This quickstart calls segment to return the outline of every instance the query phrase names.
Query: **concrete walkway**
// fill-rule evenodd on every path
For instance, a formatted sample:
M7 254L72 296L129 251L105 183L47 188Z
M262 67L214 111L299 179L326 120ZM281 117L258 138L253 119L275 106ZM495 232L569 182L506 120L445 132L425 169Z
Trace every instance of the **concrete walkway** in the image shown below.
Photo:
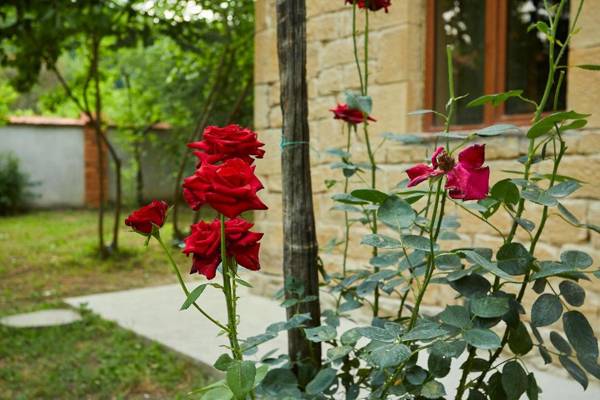
M92 311L106 319L116 322L121 326L149 339L156 341L172 349L207 365L212 365L223 351L227 341L225 336L217 336L219 329L203 317L193 308L183 311L178 311L185 297L178 285L161 286L71 298L64 300L74 308L86 304ZM239 291L240 300L238 310L240 317L240 335L244 338L262 333L270 323L284 321L285 313L274 300L250 294L246 288L240 286ZM539 384L545 391L540 397L545 400L591 400L600 399L600 385L592 378L588 390L584 392L575 381L568 379L564 371L556 369L544 371L534 371ZM226 321L224 301L221 292L209 286L197 302L212 315L221 321ZM261 346L254 359L275 348L285 351L287 347L286 335L282 333L278 338ZM459 380L459 371L456 367L464 360L453 361L454 372L442 380L447 389L455 387ZM349 329L345 326L342 331ZM195 286L189 284L190 289Z

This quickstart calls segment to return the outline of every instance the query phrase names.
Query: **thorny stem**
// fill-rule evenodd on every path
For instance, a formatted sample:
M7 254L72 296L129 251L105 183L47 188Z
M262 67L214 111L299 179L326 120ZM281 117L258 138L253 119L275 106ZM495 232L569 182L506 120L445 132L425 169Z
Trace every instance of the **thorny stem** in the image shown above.
M228 320L228 336L232 353L234 359L239 360L243 359L237 336L237 321L236 306L237 300L235 278L235 272L230 261L227 256L226 246L225 223L225 216L221 214L220 217L220 232L221 240L220 247L222 264L223 282L223 290L226 300Z
M352 29L353 33L352 36L353 40L353 44L354 56L360 82L361 93L365 93L361 68L359 59L358 54L358 49L356 32L356 20L357 6L357 2L354 2L353 5Z
M344 279L346 276L347 259L349 246L349 237L350 229L349 216L348 211L344 211L344 221L345 225L344 240L343 261L342 265L343 275ZM347 137L346 152L350 154L351 142L351 126L349 123L347 126ZM349 181L349 177L345 176L344 187L344 193L348 193Z

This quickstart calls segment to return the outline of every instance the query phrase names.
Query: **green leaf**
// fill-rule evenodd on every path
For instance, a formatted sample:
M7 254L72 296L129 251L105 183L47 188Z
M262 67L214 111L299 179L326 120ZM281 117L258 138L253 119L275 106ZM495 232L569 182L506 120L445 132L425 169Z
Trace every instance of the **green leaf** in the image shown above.
M467 298L484 295L491 289L491 285L487 279L480 275L476 274L472 274L451 282L450 283L451 287Z
M197 287L191 292L190 292L185 301L182 305L180 309L180 310L184 310L187 309L196 301L206 288L207 284L202 284Z
M575 66L581 69L593 71L600 71L600 65L590 64L580 64L580 65Z
M502 372L502 386L506 394L508 400L519 400L522 394L526 392L529 385L529 380L527 374L518 361L510 361L504 365Z
M214 367L218 370L223 371L227 371L227 370L233 361L233 360L229 354L222 354L217 360L214 364Z
M350 158L351 154L341 148L329 148L325 151L329 154L342 158L346 158L346 159Z
M449 305L451 306L446 306L445 310L440 313L438 317L443 323L462 329L468 328L472 326L472 322L471 320L469 311L465 307L457 305Z
M583 185L575 181L571 180L567 180L556 185L547 190L547 193L551 196L557 198L562 198L566 197L577 190Z
M457 340L455 341L439 341L434 344L432 348L432 352L445 357L458 358L464 351L466 347L466 342L462 340Z
M392 265L397 264L400 258L400 253L395 252L380 254L371 258L368 262L372 265L379 268L383 268L388 267Z
M558 201L553 197L549 195L547 191L544 191L538 188L530 188L521 192L521 197L534 203L539 204L544 206L553 207L558 205Z
M512 97L516 97L521 96L524 90L512 90L506 92L481 96L473 100L467 104L468 108L480 106L490 103L494 106L498 106L507 100Z
M241 285L246 287L251 288L253 287L250 283L240 278L235 278L235 282L236 282Z
M553 294L542 294L533 304L531 312L531 324L537 327L541 327L550 325L558 320L562 314L563 310L563 307L559 297Z
M431 247L431 243L428 238L416 235L402 235L401 240L402 238L402 244L406 247L425 251L429 252Z
M206 390L202 392L200 399L203 400L228 400L232 399L234 395L228 387L224 385L219 385L221 386L216 386Z
M559 275L567 272L571 272L575 270L575 268L565 264L557 262L549 261L540 262L540 270L531 276L530 280L536 280L542 278Z
M394 342L397 338L396 334L387 330L383 328L372 326L368 326L366 327L362 327L356 328L361 336L367 338L371 340L382 342Z
M585 269L589 267L593 264L593 259L586 253L582 251L574 250L569 250L561 253L560 258L562 263L570 267L578 269Z
M334 327L327 325L322 325L317 327L311 328L304 328L304 331L308 340L314 342L321 342L333 340L336 338L337 334L336 330Z
M422 396L428 399L438 399L446 395L445 389L442 383L432 380L424 384L421 390L421 396Z
M585 389L587 389L589 382L587 375L577 364L570 360L567 356L562 355L558 357L561 364L569 374L573 378Z
M389 196L387 194L375 189L359 189L351 191L351 195L352 197L373 203L380 204L384 202Z
M231 364L227 370L226 379L227 384L236 399L244 400L249 392L253 389L256 372L256 367L253 361L236 361Z
M490 137L502 135L507 134L517 134L522 132L517 126L509 124L496 124L477 131L475 134L481 137Z
M594 333L586 317L580 311L568 311L563 316L563 327L566 335L569 342L578 354L582 354L588 356L596 361L599 354L598 342L594 335Z
M590 115L588 114L580 114L573 111L564 111L555 113L548 116L535 123L529 130L526 136L531 139L539 137L544 135L552 129L554 128L555 124L558 124L566 120L575 120L584 119Z
M345 92L347 106L351 109L355 109L359 110L368 115L372 112L372 98L369 96L362 96L356 93L349 91Z
M397 240L385 235L377 234L369 234L365 235L361 241L361 244L363 244L378 248L398 248L402 247L400 241Z
M462 266L461 260L459 256L455 254L451 253L441 254L435 257L435 264L437 269L442 270L453 270L460 269Z
M368 202L355 197L350 194L346 193L341 193L339 194L335 194L331 197L334 201L346 204L359 205L364 205L368 204Z
M340 338L341 343L344 345L354 346L363 335L361 333L360 329L357 327L350 329L342 334Z
M502 270L495 264L489 260L483 257L476 252L471 250L462 250L468 260L477 265L481 267L494 275L507 280L512 281L513 279L512 277Z
M515 328L511 328L509 331L508 341L509 347L514 354L519 355L524 355L528 353L533 347L533 343L525 325L520 320L519 323Z
M405 229L411 227L415 221L416 217L416 213L407 202L394 195L388 197L382 204L378 210L377 214L379 219L385 224L397 230Z
M434 322L430 321L425 321L420 323L419 323L411 330L401 337L402 341L427 340L446 335L448 332L448 330L443 328L442 326Z
M501 341L497 334L492 331L488 329L474 328L464 332L464 337L467 343L479 349L487 350L491 350L499 348L501 344Z
M511 204L515 205L519 202L520 198L519 190L517 186L509 179L505 179L500 181L493 185L490 192L491 197L497 200L506 204Z
M496 297L489 296L483 297L475 298L471 300L470 305L471 310L476 316L484 318L491 318L500 317L508 312L510 308L509 306L508 297Z
M388 345L380 346L370 353L368 357L369 362L381 369L397 366L411 357L411 351L407 346L402 344L390 344Z
M434 352L431 352L428 358L428 369L432 375L438 378L442 378L448 375L450 371L451 363L451 358L449 357L442 356Z
M567 355L571 355L572 354L572 350L570 346L566 340L557 332L556 331L552 331L549 336L551 342L558 351Z
M584 289L576 283L571 281L565 280L559 284L560 293L563 297L570 305L578 307L584 304L586 294Z
M528 376L528 382L527 395L529 400L538 400L540 391L539 387L533 373L529 373Z
M513 243L508 243L502 246L497 253L498 267L510 275L521 275L525 274L529 271L531 263L533 259L526 248L521 243L511 242Z
M344 358L345 357L352 352L353 348L352 346L344 345L339 347L334 347L327 350L327 357L329 361L333 361Z
M316 395L320 394L330 388L336 379L337 377L337 373L335 369L331 368L326 368L319 371L315 377L307 384L306 389L306 393L310 395Z

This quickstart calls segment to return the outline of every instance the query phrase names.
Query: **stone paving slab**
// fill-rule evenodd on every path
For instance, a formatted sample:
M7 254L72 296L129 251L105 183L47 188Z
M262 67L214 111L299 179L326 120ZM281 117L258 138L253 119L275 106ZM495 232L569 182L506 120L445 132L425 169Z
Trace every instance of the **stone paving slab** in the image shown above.
M178 285L161 286L65 299L67 303L75 307L85 304L94 312L101 316L137 333L207 365L212 365L221 353L227 341L224 336L217 336L218 328L204 318L193 308L183 311L178 311L185 298ZM239 287L240 300L238 310L241 319L239 329L242 337L247 337L262 333L268 324L284 320L285 312L275 301L251 294L245 287ZM600 399L600 385L593 381L586 392L574 381L567 378L565 371L557 370L535 371L538 382L545 392L540 397L545 400L591 400ZM225 307L221 292L209 286L197 302L204 308L221 321L225 321ZM256 358L275 348L285 351L287 344L287 337L282 333L278 338L261 346ZM448 390L457 386L460 371L455 368L453 373L442 380ZM461 364L464 360L453 361L453 366ZM348 329L350 325L346 324L341 331ZM425 356L420 364L426 365Z
M81 316L76 312L70 309L55 309L51 310L45 310L27 313L8 316L0 319L0 324L6 326L16 328L34 328L66 325L81 320Z

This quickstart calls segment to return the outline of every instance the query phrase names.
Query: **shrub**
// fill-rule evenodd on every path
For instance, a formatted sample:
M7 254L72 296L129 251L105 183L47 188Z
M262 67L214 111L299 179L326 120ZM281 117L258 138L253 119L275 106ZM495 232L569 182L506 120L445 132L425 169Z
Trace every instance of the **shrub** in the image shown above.
M21 170L18 159L13 153L0 153L0 215L6 215L24 211L27 207L28 200L30 200L32 194L29 190L31 183L28 175Z

